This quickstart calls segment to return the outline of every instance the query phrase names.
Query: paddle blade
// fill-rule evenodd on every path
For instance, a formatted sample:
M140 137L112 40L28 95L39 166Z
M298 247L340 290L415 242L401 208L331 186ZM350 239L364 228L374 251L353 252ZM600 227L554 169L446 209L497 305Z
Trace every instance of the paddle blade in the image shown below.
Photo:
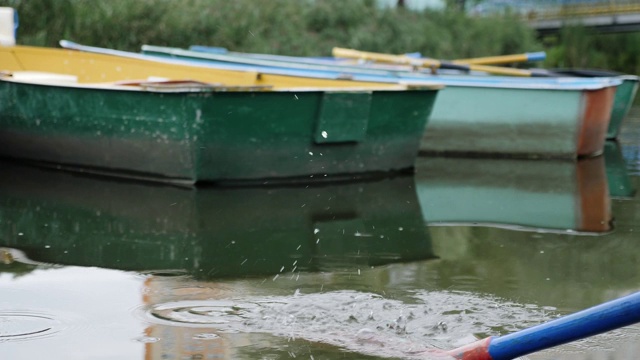
M640 291L633 294L608 302L590 308L564 317L507 335L500 337L490 337L448 352L446 353L460 360L509 360L538 351L612 330L640 322Z

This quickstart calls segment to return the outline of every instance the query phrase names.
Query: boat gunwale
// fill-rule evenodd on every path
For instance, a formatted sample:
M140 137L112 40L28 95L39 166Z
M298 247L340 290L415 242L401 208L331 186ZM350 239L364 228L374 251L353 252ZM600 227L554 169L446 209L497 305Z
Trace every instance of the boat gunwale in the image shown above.
M274 88L270 86L229 85L206 83L191 79L177 80L168 80L173 82L198 83L202 86L175 88L162 88L163 81L143 80L129 80L110 82L91 82L61 81L57 79L35 78L14 78L12 74L29 73L33 71L1 71L0 76L0 81L22 84L85 89L141 92L162 93L198 93L241 92L245 93L266 92L284 93L309 92L332 93L368 93L414 91L437 91L445 87L438 84L406 83L395 86L377 88L365 87L342 87L338 86L332 87L323 86L315 87L298 87ZM37 73L54 76L65 75L61 73L43 72ZM159 87L147 86L149 84L157 84Z
M372 71L366 68L360 70L353 67L346 67L342 70L342 65L329 66L325 64L321 70L319 65L316 69L307 69L308 71L341 73L338 76L347 77L357 81L384 81L398 83L407 83L428 81L441 83L447 86L482 87L497 87L511 89L575 90L593 90L620 85L623 81L617 76L593 78L563 77L539 77L531 78L500 76L448 75L431 75L400 71L376 70ZM225 68L225 63L208 64L195 60L191 60L187 58L215 61L221 61L219 57L235 57L232 55L203 53L177 48L167 48L150 45L143 45L142 49L180 57L176 58L157 56L146 54L135 54L141 55L143 59L153 58L152 61L158 61L173 62L183 64L187 63L193 66L212 68ZM274 68L270 70L269 65L260 65L258 60L247 60L247 62L239 65L263 73L271 73L281 75L285 73L305 71L302 67L298 68L292 67L290 71ZM99 51L100 48L86 47L78 44L77 49L84 51ZM285 67L289 66L287 62L281 61L279 65L272 66ZM311 73L303 76L314 77ZM233 69L238 70L237 64ZM308 67L315 67L313 64ZM279 61L270 61L276 63Z

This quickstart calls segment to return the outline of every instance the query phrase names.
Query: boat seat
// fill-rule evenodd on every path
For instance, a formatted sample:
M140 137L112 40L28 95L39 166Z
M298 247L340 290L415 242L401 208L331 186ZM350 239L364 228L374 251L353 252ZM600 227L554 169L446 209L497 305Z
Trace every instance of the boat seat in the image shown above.
M2 75L10 77L14 80L19 81L24 81L41 83L54 84L61 84L78 83L78 79L77 76L64 74L46 72L30 71L14 71L10 72L3 72Z

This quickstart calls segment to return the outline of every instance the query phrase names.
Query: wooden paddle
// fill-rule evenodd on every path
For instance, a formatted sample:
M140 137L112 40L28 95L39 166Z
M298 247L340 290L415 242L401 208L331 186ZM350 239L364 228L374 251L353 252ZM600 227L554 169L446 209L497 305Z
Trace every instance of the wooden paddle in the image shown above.
M577 340L636 323L640 321L640 291L633 294L583 310L567 316L504 336L487 338L453 350L429 353L453 357L459 360L510 360L528 354L555 346Z
M541 61L546 58L546 52L531 52L533 53L528 53L505 55L473 58L463 59L457 59L452 61L455 63L460 63L472 65L491 65L512 63L521 62L526 62Z
M436 69L440 68L467 71L480 71L498 75L519 76L523 77L544 76L549 76L547 71L527 70L493 66L468 64L430 59L417 58L401 55L395 55L380 53L360 51L351 49L339 48L336 47L331 50L334 57L350 58L375 61L388 63L401 64Z

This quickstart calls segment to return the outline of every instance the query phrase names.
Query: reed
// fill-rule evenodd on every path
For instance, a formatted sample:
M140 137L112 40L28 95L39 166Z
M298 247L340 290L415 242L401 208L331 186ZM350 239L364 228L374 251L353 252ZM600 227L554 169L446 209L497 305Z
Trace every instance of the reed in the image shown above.
M182 47L195 44L226 47L238 51L307 56L329 56L334 46L389 53L419 52L434 58L449 59L520 53L547 50L547 59L542 65L546 67L578 67L601 68L640 75L640 34L597 35L579 27L565 28L559 36L545 39L536 39L536 34L514 15L507 13L486 17L470 17L457 10L417 12L402 8L379 8L373 0L106 0L0 0L0 6L12 6L18 10L21 19L17 42L24 45L53 46L62 38L85 44L137 52L142 44Z
M135 51L144 43L168 46L182 46L197 44L221 46L240 51L263 52L293 55L329 55L333 46L357 48L380 52L407 52L419 51L440 58L472 57L490 54L523 52L535 50L540 47L531 31L514 19L507 17L472 19L457 11L432 11L416 12L403 9L381 9L371 0L272 0L266 1L246 0L33 0L0 0L0 6L12 6L18 9L21 20L18 38L20 44L47 46L56 46L58 40L64 38L87 44Z

